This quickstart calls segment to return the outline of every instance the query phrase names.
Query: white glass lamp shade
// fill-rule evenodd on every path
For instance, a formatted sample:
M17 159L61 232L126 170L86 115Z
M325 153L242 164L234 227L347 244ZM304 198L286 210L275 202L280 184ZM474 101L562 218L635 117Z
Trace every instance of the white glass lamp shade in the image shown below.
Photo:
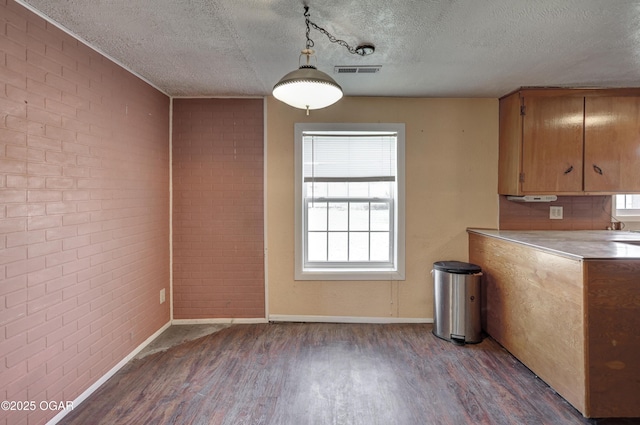
M273 96L277 99L295 108L311 110L324 108L333 104L342 98L343 94L341 87L329 76L310 65L304 65L297 69L287 74L273 87Z

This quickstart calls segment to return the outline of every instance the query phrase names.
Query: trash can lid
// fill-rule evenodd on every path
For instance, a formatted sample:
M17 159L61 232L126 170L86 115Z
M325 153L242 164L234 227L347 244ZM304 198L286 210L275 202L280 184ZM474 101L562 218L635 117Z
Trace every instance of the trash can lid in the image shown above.
M435 270L458 274L475 274L481 272L481 267L474 264L464 262L456 261L440 261L433 264Z

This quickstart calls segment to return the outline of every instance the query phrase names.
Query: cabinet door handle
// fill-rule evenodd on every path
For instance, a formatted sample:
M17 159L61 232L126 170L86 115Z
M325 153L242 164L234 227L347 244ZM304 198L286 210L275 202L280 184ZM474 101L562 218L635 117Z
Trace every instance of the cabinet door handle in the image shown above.
M593 167L594 171L599 174L602 175L603 175L603 172L601 168L594 164Z
M566 170L564 172L565 175L568 174L573 171L574 167L572 166L571 166Z

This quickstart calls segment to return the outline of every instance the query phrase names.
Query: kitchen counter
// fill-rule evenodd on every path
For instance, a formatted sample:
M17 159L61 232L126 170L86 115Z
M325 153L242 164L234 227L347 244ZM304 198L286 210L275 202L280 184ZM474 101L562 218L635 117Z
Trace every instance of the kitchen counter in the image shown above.
M570 403L586 417L629 417L640 418L640 364L638 357L640 346L640 233L619 231L515 231L468 229L470 262L482 268L481 300L483 329Z
M629 259L640 259L640 233L624 231L591 230L561 231L529 231L477 229L469 228L467 232L500 239L525 245L558 255L574 259L590 260Z

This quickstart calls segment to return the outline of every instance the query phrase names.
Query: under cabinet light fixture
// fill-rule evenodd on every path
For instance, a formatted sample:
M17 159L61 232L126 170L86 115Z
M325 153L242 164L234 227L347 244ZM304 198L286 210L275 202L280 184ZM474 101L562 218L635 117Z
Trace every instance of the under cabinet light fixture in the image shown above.
M557 195L526 195L524 196L507 196L507 200L511 201L520 202L553 202L557 200Z

